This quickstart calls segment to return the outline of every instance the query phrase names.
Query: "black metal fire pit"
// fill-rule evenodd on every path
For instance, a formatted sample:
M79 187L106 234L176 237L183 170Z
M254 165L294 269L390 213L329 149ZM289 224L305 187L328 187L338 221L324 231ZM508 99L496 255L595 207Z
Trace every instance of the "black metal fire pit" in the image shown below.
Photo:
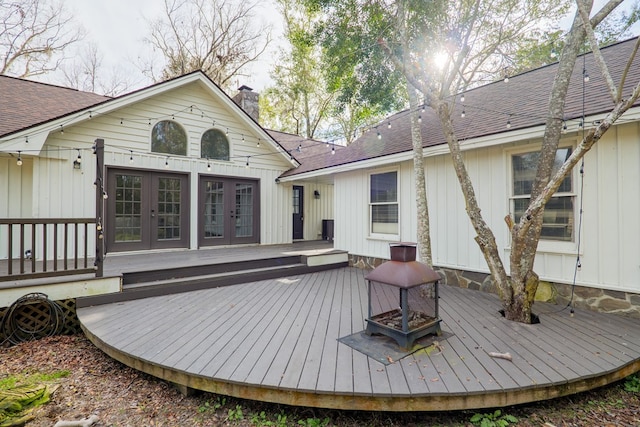
M401 348L410 349L413 345L414 341L429 334L441 335L440 321L438 310L438 285L439 275L425 264L416 261L416 243L397 243L390 245L391 260L384 263L365 276L368 282L368 313L366 335L381 334L394 339Z

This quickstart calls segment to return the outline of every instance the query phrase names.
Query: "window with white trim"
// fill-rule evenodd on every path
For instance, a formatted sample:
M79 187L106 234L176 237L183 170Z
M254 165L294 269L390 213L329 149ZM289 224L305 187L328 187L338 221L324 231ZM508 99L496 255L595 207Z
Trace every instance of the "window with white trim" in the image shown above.
M565 178L556 192L546 205L543 217L541 239L547 240L571 242L574 238L574 209L576 195L573 190L573 176L570 172ZM531 192L537 170L537 166L540 156L540 151L513 154L511 157L512 165L512 183L511 210L517 223L529 205ZM552 175L559 169L572 152L571 147L557 148Z
M389 172L379 173L370 175L370 196L369 200L370 214L370 234L382 234L395 235L399 234L398 219L398 180L397 171L391 171Z

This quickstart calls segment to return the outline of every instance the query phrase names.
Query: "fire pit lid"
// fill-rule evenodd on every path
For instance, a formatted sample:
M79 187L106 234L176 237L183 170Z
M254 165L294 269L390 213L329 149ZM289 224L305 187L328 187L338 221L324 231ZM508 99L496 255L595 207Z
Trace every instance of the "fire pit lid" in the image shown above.
M404 262L400 261L387 261L376 268L366 275L365 279L395 286L402 288L411 288L421 284L431 283L440 279L439 275L425 264L417 261Z

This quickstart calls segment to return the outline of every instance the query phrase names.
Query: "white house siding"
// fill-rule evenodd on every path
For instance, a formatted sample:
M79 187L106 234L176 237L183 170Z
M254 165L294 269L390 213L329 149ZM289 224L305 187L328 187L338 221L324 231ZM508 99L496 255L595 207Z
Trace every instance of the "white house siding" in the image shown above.
M15 163L15 159L0 158L0 199L13 201L10 205L0 207L0 214L4 217L48 218L57 217L93 217L95 213L95 158L91 148L97 138L105 140L105 166L163 171L189 173L190 201L190 249L197 249L197 202L199 174L252 178L260 181L260 244L289 243L292 239L291 188L275 183L277 177L292 166L275 148L262 139L258 148L259 134L241 118L197 82L104 114L99 106L91 114L91 119L86 112L83 122L65 125L62 132L56 128L50 132L46 142L38 157L26 159L21 169ZM184 126L188 136L188 156L168 156L150 151L151 130L157 121L172 119ZM200 140L203 132L213 127L213 120L216 128L229 131L230 161L208 161L200 157ZM79 148L82 158L82 169L73 169L73 162L78 155ZM3 243L0 255L6 257ZM208 162L212 171L207 171ZM247 156L250 164L246 168Z
M613 127L585 158L585 170L581 256L581 268L577 275L577 285L640 293L640 225L637 220L640 209L640 125L634 122ZM474 239L475 233L466 214L464 201L448 154L428 157L425 163L434 265L461 270L488 272L484 259ZM509 252L509 235L503 218L509 213L510 175L510 156L514 149L535 149L535 142L471 150L464 153L465 163L475 187L477 199L484 218L493 230L507 269ZM368 238L368 177L371 170L359 170L337 174L335 178L336 210L336 248L348 250L351 254L379 258L388 258L388 241ZM572 283L576 261L577 242L559 243L541 241L534 270L545 280L561 283ZM396 165L400 171L400 240L416 241L414 187L411 161ZM576 231L579 222L580 175L575 169L574 174ZM567 138L567 142L576 143L577 138Z
M334 220L334 185L316 182L306 182L301 182L287 183L279 184L290 189L288 194L292 194L292 190L293 185L304 187L303 226L303 232L304 240L320 240L322 237L322 220ZM291 212L288 216L292 219L293 200L289 199L288 204L291 208ZM314 191L318 191L320 195L317 199L314 196Z

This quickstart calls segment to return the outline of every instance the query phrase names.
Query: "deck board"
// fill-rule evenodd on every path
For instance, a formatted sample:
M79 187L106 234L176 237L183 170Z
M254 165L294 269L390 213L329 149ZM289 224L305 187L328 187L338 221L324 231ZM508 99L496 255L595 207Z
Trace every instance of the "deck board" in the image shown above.
M472 290L442 286L440 304L441 325L445 335L439 341L443 351L420 351L387 366L341 343L337 339L364 329L367 312L367 286L362 269L342 268L323 272L79 309L78 314L86 334L109 354L137 368L182 384L216 392L283 403L346 409L414 410L470 409L528 402L587 389L590 384L601 385L640 370L640 320L577 310L573 318L549 304L536 304L542 319L541 325L523 325L505 320L496 312L501 305L495 296ZM397 300L397 293L388 291L376 302L381 308ZM488 351L511 352L513 362L489 357Z

